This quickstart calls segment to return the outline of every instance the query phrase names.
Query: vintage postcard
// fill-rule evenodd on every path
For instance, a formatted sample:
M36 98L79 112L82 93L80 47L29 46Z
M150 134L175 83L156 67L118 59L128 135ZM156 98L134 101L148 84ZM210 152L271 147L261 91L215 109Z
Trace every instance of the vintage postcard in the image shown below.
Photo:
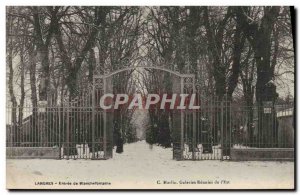
M295 89L295 7L281 6L6 6L6 189L146 189L150 190L163 189L280 189L293 190L295 186Z

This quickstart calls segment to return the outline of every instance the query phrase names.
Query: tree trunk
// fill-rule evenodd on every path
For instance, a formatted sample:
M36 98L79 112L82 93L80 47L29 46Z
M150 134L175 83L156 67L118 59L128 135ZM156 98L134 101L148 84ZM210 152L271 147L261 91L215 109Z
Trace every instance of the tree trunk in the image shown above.
M9 78L8 85L10 98L11 104L12 102L11 109L11 134L10 141L12 145L12 146L16 146L15 143L16 145L18 141L17 138L17 103L16 98L14 93L13 84L14 77L13 62L12 63L13 57L13 53L12 46L10 45L8 45L7 58L9 70Z
M37 53L39 57L39 59L41 63L42 73L40 78L39 93L39 100L42 101L47 101L47 91L48 93L50 79L48 78L50 77L49 70L49 58L48 53L49 55L48 45L46 45L43 39L43 36L40 18L39 11L38 7L33 7L33 23L37 48ZM47 39L50 39L51 34L49 32Z
M241 62L241 56L243 52L243 49L245 41L245 37L242 33L242 30L239 22L237 22L236 29L234 35L233 55L232 71L230 76L229 78L227 94L227 97L232 98L232 95L237 85L240 72Z
M36 143L37 145L38 138L36 137L38 129L37 122L37 104L38 100L37 98L36 79L36 63L35 59L36 55L36 51L32 50L30 50L29 59L30 67L29 71L30 77L31 98L32 108L32 121L31 136L32 142L34 142L33 146L37 146Z
M24 81L25 73L24 69L25 69L24 59L24 55L23 48L21 48L20 55L20 67L21 71L20 72L20 81L21 95L19 107L19 113L18 121L19 125L18 126L20 138L20 142L24 141L23 138L24 138L22 125L23 123L23 116L24 104L25 96Z
M260 28L256 31L256 39L254 39L254 50L257 69L256 97L258 105L258 129L260 137L259 142L262 143L259 147L273 147L274 137L276 133L276 129L274 129L274 104L277 97L276 88L274 84L269 82L273 80L274 70L272 70L270 61L271 57L271 35L274 24L279 13L279 7L274 7L272 8L265 8L265 14L262 19ZM264 106L265 108L264 102L271 102L271 113L264 113Z

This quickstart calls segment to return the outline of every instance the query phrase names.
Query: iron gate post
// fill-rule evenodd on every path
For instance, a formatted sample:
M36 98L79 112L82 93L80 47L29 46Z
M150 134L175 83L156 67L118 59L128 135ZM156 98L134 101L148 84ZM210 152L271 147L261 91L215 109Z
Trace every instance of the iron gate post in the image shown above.
M61 127L62 129L61 120L62 122L61 118L61 114L63 116L62 114L64 113L64 107L62 102L61 106L62 104L62 108L59 107L58 110L58 118L59 116L58 121L58 141L59 155L59 159L63 158L62 157L61 150Z
M105 159L108 159L113 157L113 143L114 145L113 139L114 123L113 125L114 119L114 110L112 109L108 109L108 110L104 112L105 119L104 124L103 135L104 139L103 143L104 145ZM104 84L103 90L104 88L104 93L113 93L113 82L112 77L103 77L103 81L105 85ZM113 107L114 103L113 99L112 98L111 103Z
M193 151L193 155L192 157L194 161L195 159L195 154L196 150L195 152L196 140L196 111L194 110L192 110L192 123L193 123L192 125L193 129L192 138L192 144L193 148L192 153ZM192 93L195 93L196 95L195 82L195 78L193 75L192 83L193 87L192 88ZM195 104L195 100L194 98L194 102Z
M106 134L107 128L107 124L106 126L107 120L107 115L106 111L103 111L104 122L103 137L103 143L104 159L108 158L107 157L107 132ZM107 85L106 79L103 79L103 94L106 94L107 91L106 86L107 88L106 84Z
M180 151L181 151L180 156L180 160L183 160L184 156L183 158L184 146L184 113L185 115L184 111L181 111L181 129L180 133L181 131L180 142L180 148L181 146ZM182 77L180 77L180 93L183 94L184 88L184 78Z
M223 105L224 107L223 103L223 99L221 102L221 134L220 132L221 138L221 159L223 162L223 153L224 147L223 149L224 145L223 143L224 139L223 141L224 138L223 135L224 137L223 132L224 134L223 118Z
M92 98L92 159L95 159L95 94L96 90L95 89L95 79L93 79L94 83L93 82Z
M183 124L184 118L184 111L182 110L176 110L176 109L172 111L173 116L172 119L172 132L173 152L173 159L176 160L183 160L183 138L184 122ZM183 90L183 78L179 76L175 75L174 74L172 78L173 80L172 85L172 89L173 93L176 93L181 94Z
M67 122L66 127L66 149L67 161L69 158L70 150L69 146L70 147L69 139L70 133L70 125L69 123L70 121L69 122L70 118L69 108L70 110L69 106L69 104L70 106L69 101L67 101L67 112L66 110L67 114L67 117L66 124Z
M231 111L232 111L231 107L232 109L231 104L231 100L228 104L229 114L227 121L229 122L229 131L228 129L229 133L229 159L231 159L230 154L231 156L231 152L230 151L233 146L232 143L231 138L232 140L232 125L231 121L232 117Z

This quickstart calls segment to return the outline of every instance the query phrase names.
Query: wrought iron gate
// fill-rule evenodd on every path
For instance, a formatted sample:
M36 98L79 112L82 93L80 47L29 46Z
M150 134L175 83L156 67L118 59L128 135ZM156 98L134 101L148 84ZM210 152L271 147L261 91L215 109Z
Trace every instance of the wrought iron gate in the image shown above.
M183 74L162 68L163 67L143 66L139 66L143 68L152 68L170 72L172 75L173 93L182 94L197 94L197 98L200 103L200 110L173 110L172 117L172 133L173 159L178 160L216 160L229 159L231 134L230 129L230 105L228 101L221 101L216 99L202 99L200 89L195 86L195 76L192 74ZM131 70L139 67L128 67L108 74L94 77L94 89L96 96L93 100L93 105L97 107L96 103L101 95L107 93L112 93L112 76L123 71ZM113 140L112 132L113 126L113 115L111 112L107 112L100 110L104 122L103 127L103 138L104 158L112 158Z

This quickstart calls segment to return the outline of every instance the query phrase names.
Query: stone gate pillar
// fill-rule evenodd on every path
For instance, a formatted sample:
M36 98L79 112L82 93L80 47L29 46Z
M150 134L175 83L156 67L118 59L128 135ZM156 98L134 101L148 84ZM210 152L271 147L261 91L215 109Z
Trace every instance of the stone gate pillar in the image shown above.
M113 125L114 113L114 109L109 109L104 111L104 158L107 159L112 158L113 156L113 143L114 145L113 138L113 132L114 128ZM109 78L104 78L104 94L111 93L109 94L113 94L113 87L112 78L114 77L107 77ZM113 105L113 102L112 103Z
M173 159L178 160L182 160L183 158L183 113L181 110L175 109L173 111L172 125L172 129L173 149ZM183 78L182 78L178 76L172 75L172 88L173 94L177 94L177 97L182 93L183 89Z
M104 94L113 93L112 82L112 78L107 78L100 76L101 77L97 76L98 77L94 77L93 94L93 98L92 102L93 102L92 108L93 112L92 117L93 115L92 122L92 151L93 155L92 158L95 159L101 159L102 157L95 156L96 149L97 147L96 146L100 144L100 150L104 149L103 150L104 154L103 158L105 159L112 158L113 140L113 109L104 110L102 109L99 110L99 101L100 99ZM100 122L104 124L99 127L99 124L96 128L96 122Z

